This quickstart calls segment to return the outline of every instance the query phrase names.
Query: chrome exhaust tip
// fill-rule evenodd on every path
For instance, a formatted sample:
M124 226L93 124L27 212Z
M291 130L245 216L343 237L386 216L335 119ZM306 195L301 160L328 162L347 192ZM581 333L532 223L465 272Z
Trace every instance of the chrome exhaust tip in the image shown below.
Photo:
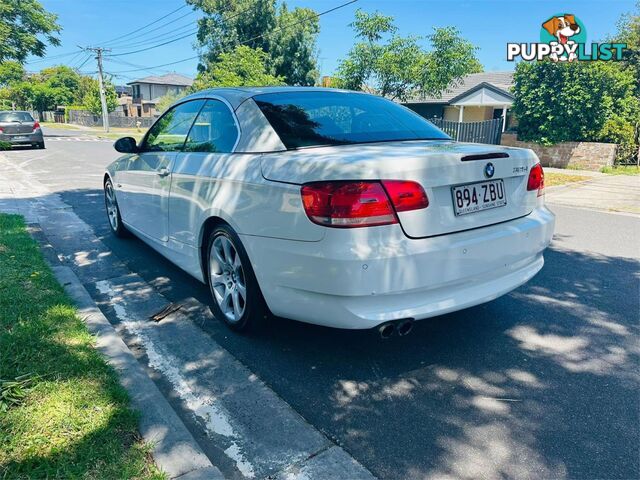
M378 328L379 334L382 339L387 339L391 337L392 337L396 330L395 324L391 322L390 322L382 324Z

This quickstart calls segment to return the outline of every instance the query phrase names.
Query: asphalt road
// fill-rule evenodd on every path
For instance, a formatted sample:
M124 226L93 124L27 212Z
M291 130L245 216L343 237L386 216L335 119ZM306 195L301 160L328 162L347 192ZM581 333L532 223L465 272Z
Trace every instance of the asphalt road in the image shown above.
M551 206L557 215L557 232L541 273L525 286L489 304L418 323L411 335L384 342L369 332L338 331L275 318L269 331L257 337L236 336L219 324L206 324L203 329L265 382L305 418L381 478L640 478L639 357L639 218L580 209ZM136 239L121 240L110 235L103 206L101 180L104 166L117 156L110 142L62 140L50 137L45 151L17 150L6 155L60 195L118 257L174 303L190 297L208 303L208 290ZM73 136L79 133L49 130L47 134Z

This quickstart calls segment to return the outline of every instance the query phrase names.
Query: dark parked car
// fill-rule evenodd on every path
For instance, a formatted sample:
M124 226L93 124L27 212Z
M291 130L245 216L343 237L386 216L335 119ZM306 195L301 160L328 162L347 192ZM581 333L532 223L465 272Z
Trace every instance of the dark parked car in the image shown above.
M39 124L32 116L29 112L21 111L0 111L0 141L10 142L13 145L30 145L41 149L45 148L43 133Z

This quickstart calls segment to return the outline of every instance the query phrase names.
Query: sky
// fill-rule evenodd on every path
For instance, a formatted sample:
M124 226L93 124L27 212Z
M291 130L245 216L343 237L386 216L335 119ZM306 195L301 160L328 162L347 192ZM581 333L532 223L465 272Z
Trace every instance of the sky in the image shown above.
M353 4L320 17L321 31L318 38L318 55L322 75L331 75L354 43L354 36L350 26L356 9L360 8L369 12L377 11L394 17L400 35L427 36L433 27L456 26L464 37L479 47L478 56L486 71L514 70L514 63L506 61L506 43L511 42L538 42L541 23L552 15L559 13L574 13L586 26L589 41L601 41L607 35L615 32L616 23L621 15L634 9L635 0L568 0L560 1L538 0L359 0ZM46 9L58 15L62 29L60 46L48 49L45 59L31 57L26 65L27 71L37 71L45 67L62 63L77 67L83 72L93 74L97 70L95 58L79 51L78 46L112 46L112 54L127 54L105 58L105 72L115 75L114 83L121 84L149 75L156 75L173 71L192 77L196 74L197 58L168 66L145 70L140 67L152 67L196 56L198 52L194 47L196 22L199 15L189 7L183 8L139 32L130 33L183 6L185 0L40 0ZM342 4L347 0L286 0L290 7L308 7L320 12ZM185 34L186 38L147 51L131 54L127 53L177 38ZM428 40L424 39L423 44L428 48Z

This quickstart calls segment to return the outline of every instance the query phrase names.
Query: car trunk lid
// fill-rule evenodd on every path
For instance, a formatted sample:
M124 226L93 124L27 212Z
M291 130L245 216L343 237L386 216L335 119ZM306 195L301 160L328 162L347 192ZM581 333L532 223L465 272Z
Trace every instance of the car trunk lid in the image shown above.
M530 150L488 145L459 143L451 141L410 141L311 148L263 155L261 165L263 175L267 180L298 184L317 181L340 180L411 180L421 184L429 198L429 206L423 209L397 213L400 223L406 235L413 238L427 237L471 229L502 222L527 215L536 207L537 192L527 192L528 171L538 160ZM490 181L501 181L507 205L461 215L455 214L452 187L477 184ZM493 174L489 179L486 170L489 163L493 166Z
M34 122L0 122L0 127L4 133L9 135L20 134L29 134L33 132Z

